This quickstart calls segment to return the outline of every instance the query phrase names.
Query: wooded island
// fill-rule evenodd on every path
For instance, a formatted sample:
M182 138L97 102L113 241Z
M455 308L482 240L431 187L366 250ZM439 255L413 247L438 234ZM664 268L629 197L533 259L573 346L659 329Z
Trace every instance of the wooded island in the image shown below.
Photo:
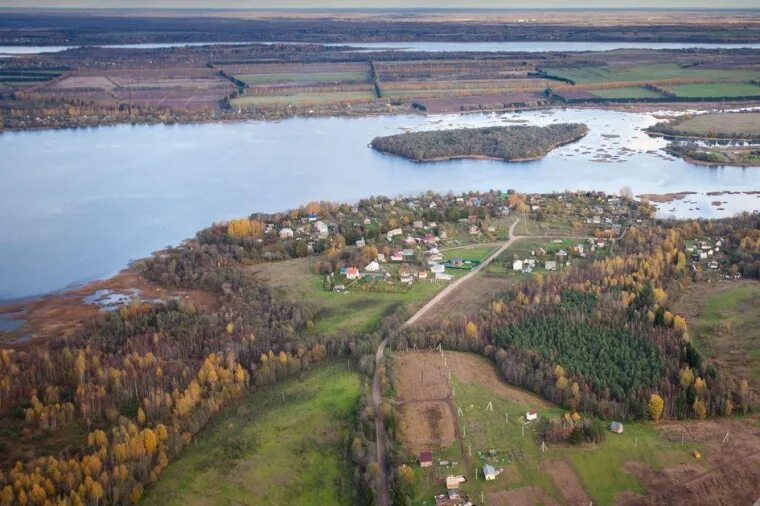
M375 138L370 145L378 151L403 157L416 162L438 161L462 158L487 159L497 159L507 161L527 161L541 158L556 147L576 141L587 134L588 130L585 124L567 123L542 127L534 126L514 126L475 128L414 132Z

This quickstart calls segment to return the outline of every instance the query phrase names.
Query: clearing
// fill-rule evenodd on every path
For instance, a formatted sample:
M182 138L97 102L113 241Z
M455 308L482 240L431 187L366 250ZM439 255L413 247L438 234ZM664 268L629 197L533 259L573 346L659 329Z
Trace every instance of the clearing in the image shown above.
M748 112L744 113L713 113L701 114L682 119L678 119L668 125L673 130L678 133L690 136L705 136L709 137L717 134L740 135L744 134L749 137L760 135L760 113L756 112Z
M760 384L760 320L757 316L760 312L760 283L752 280L731 281L727 280L720 280L716 282L693 284L681 295L674 305L674 310L686 317L692 339L699 350L718 366L718 370L730 372L737 377L749 379L751 384L756 385Z
M533 394L506 384L493 364L483 357L466 353L421 351L394 353L395 385L403 445L417 478L415 504L430 504L433 495L443 493L445 489L440 480L449 475L463 474L469 480L460 487L477 504L588 504L590 500L599 504L658 504L721 501L726 504L751 503L760 491L755 469L760 459L760 426L755 419L722 419L700 422L667 422L657 425L646 422L627 422L624 435L610 433L600 445L550 445L544 454L534 439L534 423L526 423L523 417L528 409L537 409L540 417L556 417L566 412ZM486 462L503 471L496 480L487 482L475 476ZM433 451L433 467L422 469L414 460L421 449ZM696 449L703 454L698 462L690 453ZM723 444L726 432L730 432L730 438Z
M159 482L147 492L144 503L148 505L254 504L347 505L352 503L350 470L344 446L360 393L360 381L357 373L346 368L345 364L331 364L317 368L300 378L287 379L262 391L249 394L240 402L214 417L212 422L197 436L194 444L187 447L177 460L171 463Z

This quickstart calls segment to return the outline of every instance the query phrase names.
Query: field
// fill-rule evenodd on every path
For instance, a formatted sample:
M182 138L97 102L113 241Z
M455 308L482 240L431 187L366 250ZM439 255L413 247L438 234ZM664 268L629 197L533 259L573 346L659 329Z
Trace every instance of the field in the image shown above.
M260 84L290 82L329 82L352 81L366 81L370 78L368 72L355 71L353 72L320 72L298 73L249 74L239 74L234 76L247 84Z
M760 463L760 431L755 420L725 420L705 422L666 422L657 426L646 422L626 423L624 434L609 433L605 441L597 445L548 445L545 453L533 438L533 426L520 419L528 408L538 409L539 416L558 416L565 411L532 394L503 383L494 367L484 358L470 354L427 352L397 352L395 358L397 403L400 407L402 438L418 480L414 504L431 504L432 495L445 492L438 479L451 474L464 474L468 481L460 487L477 504L601 504L625 503L636 504L689 504L714 501L737 504L760 493L760 486L751 467ZM485 482L475 474L485 462L504 470L494 482ZM412 461L420 449L432 449L434 465L424 470ZM696 461L690 454L696 448L702 453L702 461ZM727 430L736 439L720 443ZM439 460L456 461L456 465L441 466ZM487 409L490 401L494 410Z
M685 98L718 97L760 97L760 86L748 83L735 82L733 83L713 83L673 85L667 87L679 97Z
M760 71L755 70L706 68L698 66L684 66L674 63L665 63L663 64L648 64L627 66L621 65L551 68L542 69L549 75L572 80L577 84L613 82L658 82L682 79L706 81L747 81L760 78Z
M244 107L252 105L293 104L303 105L337 103L356 101L369 101L376 98L374 92L369 88L365 91L353 91L296 93L284 95L267 95L245 96L230 100L232 107Z
M704 283L691 286L676 303L675 309L686 316L690 334L697 348L718 365L719 370L729 371L737 377L749 379L751 384L757 386L760 382L760 320L757 316L760 312L760 283L753 281L730 281L723 280L713 283Z
M617 99L622 99L629 98L633 99L652 98L663 98L661 94L646 88L639 86L632 86L628 87L598 89L590 90L590 93L600 98Z
M426 281L416 282L407 292L385 293L351 290L341 294L327 291L323 288L322 276L310 273L308 259L298 259L273 263L261 264L252 268L281 296L297 302L304 303L313 308L315 313L313 333L334 334L345 332L363 333L373 330L383 318L399 310L407 310L410 314L447 284L442 281Z
M254 504L351 505L351 479L344 444L360 391L359 376L341 364L320 367L298 379L289 379L247 397L215 418L168 468L156 486L148 490L143 503L149 505Z
M727 134L745 134L748 136L760 136L760 113L754 112L750 113L713 113L701 114L681 120L677 120L669 126L677 132L685 135L694 136L707 136L724 133ZM756 88L760 91L760 86Z

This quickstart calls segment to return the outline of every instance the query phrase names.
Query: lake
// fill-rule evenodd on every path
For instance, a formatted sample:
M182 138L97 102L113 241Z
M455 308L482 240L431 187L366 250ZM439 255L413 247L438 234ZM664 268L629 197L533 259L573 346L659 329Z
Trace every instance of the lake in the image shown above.
M452 51L467 52L535 52L558 51L566 52L605 51L630 48L649 49L678 49L695 48L718 49L752 48L760 49L760 43L669 43L647 42L579 42L544 41L511 42L352 42L336 44L323 44L327 46L351 46L360 50L377 50L390 49L402 51L415 51L438 52ZM175 43L152 43L109 45L102 45L98 47L129 49L153 49L191 46L247 44L247 42L179 42ZM0 55L13 55L53 53L75 48L79 46L0 46ZM266 44L301 44L296 42L259 42Z
M740 192L760 189L760 169L698 167L661 153L665 140L648 136L640 130L657 121L652 115L585 109L550 110L486 114L425 116L409 115L354 118L297 118L275 122L249 122L184 125L121 126L3 133L0 137L0 299L12 299L45 293L114 274L133 260L189 237L212 222L246 215L254 211L280 211L314 200L352 201L371 195L413 194L424 191L510 189L534 193L590 188L614 193L629 185L635 193L660 193L690 190L700 193L680 202L662 206L661 215L718 217L760 207L760 197ZM373 137L408 130L514 124L521 122L543 125L555 122L584 122L591 128L588 136L577 143L559 148L540 161L511 164L497 161L460 160L430 164L418 164L378 153L367 146ZM705 192L729 190L737 194L712 197ZM726 201L722 211L709 203L714 200Z

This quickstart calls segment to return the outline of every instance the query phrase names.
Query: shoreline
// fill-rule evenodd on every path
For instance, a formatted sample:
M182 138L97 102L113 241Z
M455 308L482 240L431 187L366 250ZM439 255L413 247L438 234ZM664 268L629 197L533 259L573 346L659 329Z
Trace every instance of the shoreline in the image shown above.
M695 110L702 112L714 110L728 110L760 107L760 99L751 101L717 102L659 102L655 104L646 102L614 103L576 103L572 104L560 103L537 106L525 106L490 108L471 110L458 110L430 113L411 107L411 101L401 106L390 106L392 110L367 110L342 108L337 110L326 110L298 111L278 110L276 115L264 113L256 114L232 113L236 116L194 119L178 117L173 121L160 120L96 122L85 124L51 125L38 125L18 127L6 126L0 130L0 134L29 131L68 130L86 129L102 127L114 127L126 125L137 126L162 126L220 124L251 121L272 122L296 118L350 118L377 117L397 115L409 115L431 117L446 115L463 115L562 109L588 109L606 110L634 114L648 114L665 111L680 113ZM375 102L353 105L382 105ZM649 135L656 136L654 132L644 131Z

